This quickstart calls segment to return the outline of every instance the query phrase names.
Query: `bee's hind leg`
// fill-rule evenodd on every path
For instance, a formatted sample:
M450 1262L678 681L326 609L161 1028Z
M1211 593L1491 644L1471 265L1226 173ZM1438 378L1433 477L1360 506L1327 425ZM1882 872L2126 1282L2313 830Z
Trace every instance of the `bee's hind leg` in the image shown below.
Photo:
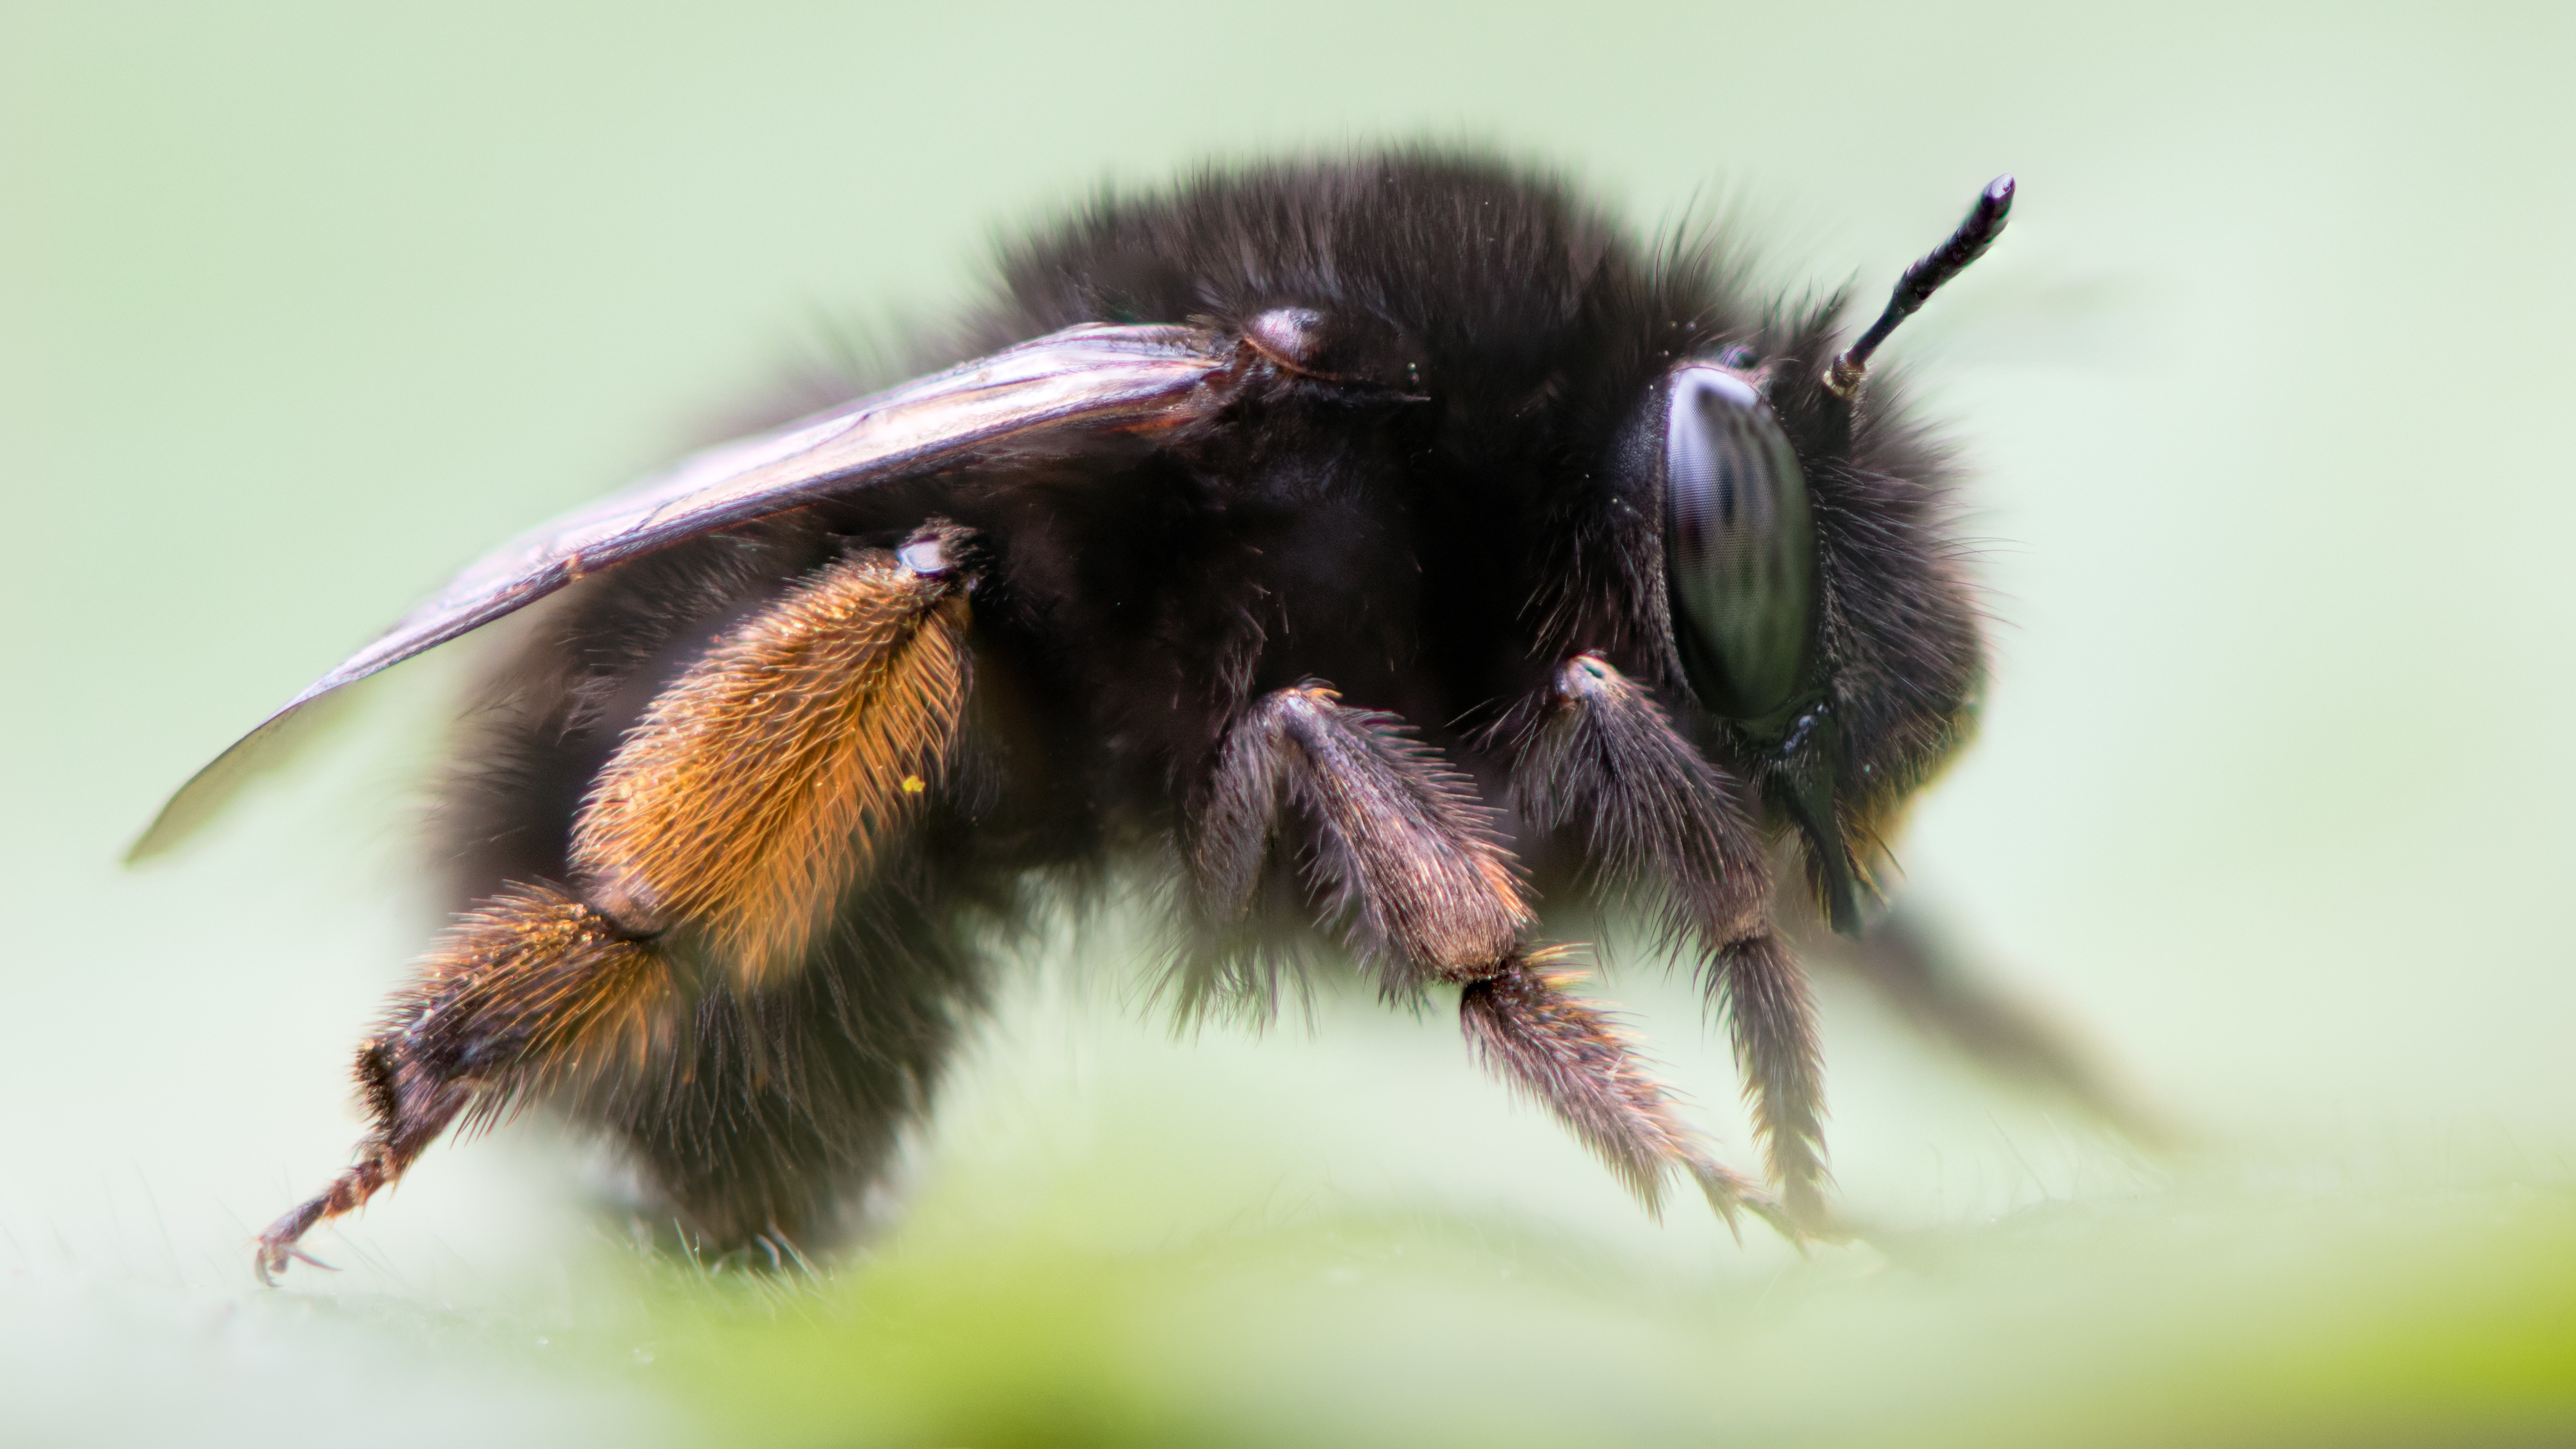
M264 1278L286 1265L311 1227L358 1206L399 1176L454 1120L487 1121L537 1093L574 1088L594 1111L659 1118L672 1072L700 1042L677 1040L702 989L676 978L659 933L690 942L687 959L720 962L722 989L743 998L796 985L835 902L870 873L941 779L967 689L965 531L932 523L899 556L865 552L820 568L738 626L666 685L602 770L575 822L569 863L580 894L545 885L511 885L464 915L429 954L358 1056L358 1078L373 1121L350 1169L261 1235L258 1263Z
M674 982L660 951L585 902L552 886L512 886L462 917L427 955L357 1055L356 1075L371 1122L350 1166L324 1191L282 1216L261 1235L256 1262L264 1282L294 1258L325 1267L298 1246L316 1225L357 1208L396 1179L458 1117L487 1122L576 1069L600 1072L638 1059L670 1030L676 1014L667 1007Z
M1349 916L1353 934L1379 965L1386 994L1404 1000L1434 980L1460 985L1462 1027L1488 1066L1546 1106L1654 1211L1672 1172L1690 1178L1729 1221L1748 1208L1794 1234L1783 1211L1757 1184L1719 1165L1613 1019L1565 990L1576 977L1524 943L1533 921L1508 854L1494 839L1465 784L1388 716L1345 708L1328 688L1309 686L1273 693L1255 704L1229 735L1217 772L1197 801L1187 852L1200 912L1222 927L1248 912L1283 805L1293 799L1318 829L1315 871Z

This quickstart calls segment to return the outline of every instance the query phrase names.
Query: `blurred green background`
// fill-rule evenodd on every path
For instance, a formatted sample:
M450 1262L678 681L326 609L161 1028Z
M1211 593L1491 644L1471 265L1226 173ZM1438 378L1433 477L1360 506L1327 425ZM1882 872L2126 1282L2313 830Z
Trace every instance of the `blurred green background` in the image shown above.
M0 6L0 469L14 550L0 577L0 876L11 924L0 980L0 1438L10 1443L1365 1443L2540 1443L2576 1441L2576 979L2563 917L2571 855L2567 422L2576 252L2576 13L2566 8L1422 5L1273 7ZM436 1150L401 1191L314 1247L347 1270L252 1286L248 1236L344 1160L347 1049L432 922L407 849L418 778L461 661L425 660L376 690L353 729L172 863L126 874L118 850L194 767L486 543L613 486L720 427L844 328L881 337L970 293L993 237L1108 180L1148 184L1191 161L1395 137L1467 139L1565 168L1645 227L1724 201L1764 226L1774 276L1877 295L1998 170L2024 184L2011 235L1894 343L1967 449L1999 662L1982 745L1926 800L1900 853L1910 887L2198 1137L2197 1156L2147 1164L2058 1112L2001 1094L1846 990L1826 992L1836 1162L1848 1203L1892 1231L1809 1259L1686 1213L1651 1224L1559 1132L1475 1072L1448 1022L1332 1003L1313 1030L1170 1039L1114 920L1029 962L914 1165L911 1213L873 1250L808 1281L757 1283L646 1257L584 1199L597 1168L536 1126ZM1633 969L1608 981L1740 1154L1732 1077L1687 985Z

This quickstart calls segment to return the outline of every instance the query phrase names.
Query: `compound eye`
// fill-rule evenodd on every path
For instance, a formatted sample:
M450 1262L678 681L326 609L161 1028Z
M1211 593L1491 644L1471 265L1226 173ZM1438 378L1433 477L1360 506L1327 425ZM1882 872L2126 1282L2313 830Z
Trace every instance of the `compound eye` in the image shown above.
M1782 708L1798 685L1814 610L1814 542L1809 500L1796 453L1767 403L1744 376L1703 363L1678 369L1670 377L1663 441L1667 571L1677 645L1690 685L1704 706L1724 717L1752 721Z

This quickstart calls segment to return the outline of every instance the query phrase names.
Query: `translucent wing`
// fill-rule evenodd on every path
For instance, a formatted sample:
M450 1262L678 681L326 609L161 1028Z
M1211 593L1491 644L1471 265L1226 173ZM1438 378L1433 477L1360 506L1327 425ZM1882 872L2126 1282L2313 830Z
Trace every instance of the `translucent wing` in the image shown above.
M1084 325L1058 332L755 437L711 448L610 497L523 535L477 561L378 639L323 676L199 772L174 795L128 853L129 862L165 851L213 816L292 734L299 717L330 693L502 617L585 575L689 538L795 508L814 499L940 468L980 448L1060 434L1149 431L1184 424L1212 413L1229 398L1235 347L1219 335L1188 327Z

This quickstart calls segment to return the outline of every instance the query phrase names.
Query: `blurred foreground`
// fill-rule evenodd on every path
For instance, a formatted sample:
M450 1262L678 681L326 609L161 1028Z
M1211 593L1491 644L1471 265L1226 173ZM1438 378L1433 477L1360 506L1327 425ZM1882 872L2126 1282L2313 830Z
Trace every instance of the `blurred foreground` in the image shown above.
M1364 1002L1327 1003L1316 1032L1172 1042L1121 1003L1043 975L1013 999L920 1163L925 1189L877 1244L812 1271L695 1263L641 1250L614 1208L586 1209L561 1145L539 1124L435 1151L405 1186L314 1246L344 1272L295 1267L279 1292L251 1286L247 1235L164 1221L148 1190L98 1188L107 1233L12 1231L0 1294L1 1428L11 1444L310 1442L325 1436L374 1444L1114 1445L1331 1444L2507 1445L2576 1440L2576 1193L2563 1164L2519 1161L2509 1140L2462 1141L2440 1161L2188 1167L2170 1175L2009 1104L1932 1192L1883 1200L1873 1241L1799 1256L1755 1227L1740 1248L1693 1202L1650 1224L1553 1127L1472 1072L1445 1019L1389 1019ZM1976 1095L1898 1037L1849 1028L1837 1048L1879 1061L1852 1074L1972 1111ZM1686 989L1629 983L1666 1020L1688 1009ZM1432 1169L1395 1168L1410 1133L1438 1133Z

